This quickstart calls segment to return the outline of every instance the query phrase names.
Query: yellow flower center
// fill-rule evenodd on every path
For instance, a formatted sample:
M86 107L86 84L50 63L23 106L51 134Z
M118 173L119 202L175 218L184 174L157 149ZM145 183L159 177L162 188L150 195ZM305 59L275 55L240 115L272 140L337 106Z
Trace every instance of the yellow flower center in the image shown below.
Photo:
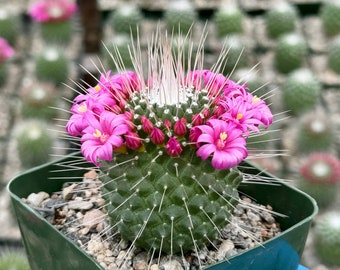
M252 103L255 104L260 101L260 98L259 98L255 95L252 100Z
M238 120L242 119L243 115L244 114L238 113L236 117L237 121Z
M98 84L94 87L95 91L99 92L101 89L100 85Z
M220 132L220 139L223 141L225 141L227 137L227 133L226 132L222 132L221 134Z
M85 103L83 104L82 105L78 107L78 111L81 113L83 113L87 111L87 106Z
M99 138L102 143L105 143L108 137L108 136L100 131L101 130L96 129L95 132L94 134L93 132L93 136L97 138Z

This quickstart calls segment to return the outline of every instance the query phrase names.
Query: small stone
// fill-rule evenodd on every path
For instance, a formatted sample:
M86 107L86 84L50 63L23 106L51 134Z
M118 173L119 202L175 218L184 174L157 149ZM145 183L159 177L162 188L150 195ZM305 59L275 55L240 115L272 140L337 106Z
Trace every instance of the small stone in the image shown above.
M235 247L232 241L228 240L224 240L221 244L218 250L217 255L217 260L222 260L226 257L227 253Z
M96 227L100 222L102 222L105 217L105 214L101 211L98 209L93 209L89 211L84 214L82 225L87 227L92 228Z
M42 191L38 193L31 193L27 198L27 202L32 205L38 207L45 199L49 198L49 194L45 192Z
M95 180L98 176L97 172L94 170L92 170L84 174L84 178L87 179Z
M183 270L183 268L181 264L177 260L171 259L173 260L168 260L161 262L160 267L161 269L168 270Z
M150 266L150 270L159 270L159 268L158 264L153 264Z
M73 183L73 184L67 187L63 188L62 192L62 196L64 200L68 200L72 199L74 192L74 190L77 185L78 184Z
M73 200L75 201L71 201L68 203L68 207L71 209L86 210L92 209L91 208L93 207L93 203L87 201L79 200Z
M275 220L273 216L268 212L265 211L261 213L261 216L267 223L272 224L276 221Z

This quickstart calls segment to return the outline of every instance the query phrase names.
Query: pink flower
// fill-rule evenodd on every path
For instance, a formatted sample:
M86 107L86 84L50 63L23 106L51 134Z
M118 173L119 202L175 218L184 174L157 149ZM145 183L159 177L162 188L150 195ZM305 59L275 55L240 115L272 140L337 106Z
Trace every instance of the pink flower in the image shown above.
M182 148L182 147L178 141L176 137L171 137L168 141L166 145L166 150L167 154L171 156L172 157L178 157L181 153L183 149Z
M134 132L128 131L125 135L125 139L126 145L127 147L133 150L138 150L142 145L142 141L138 134Z
M141 120L142 128L145 133L150 134L153 128L153 124L152 123L147 117L143 115L142 117L141 115Z
M14 51L14 50L9 44L5 38L0 37L0 64L6 60L7 59L13 56L15 52Z
M158 128L153 128L150 135L151 142L157 145L163 144L164 142L165 136L163 132Z
M199 156L204 160L205 160L212 155L212 166L217 169L221 170L231 168L237 165L247 157L248 153L246 146L246 141L242 135L242 130L236 127L236 125L231 122L226 122L222 120L212 119L207 122L207 125L196 126L203 132L199 136L197 140L198 149L196 153L198 157Z
M184 117L179 120L175 122L174 127L174 133L178 136L184 136L186 133L186 122L187 122L185 118Z
M91 162L97 166L99 166L99 161L102 160L110 161L112 157L113 150L121 146L124 141L121 135L125 135L129 131L129 127L126 123L126 119L124 115L117 115L111 112L104 111L100 114L99 120L95 118L90 119L88 127L84 130L84 134L81 138L82 145L81 146L81 150L83 155L87 161Z
M29 14L35 21L44 23L45 22L57 22L66 20L70 19L73 14L77 11L77 4L70 0L39 0L35 2L32 5L29 10Z

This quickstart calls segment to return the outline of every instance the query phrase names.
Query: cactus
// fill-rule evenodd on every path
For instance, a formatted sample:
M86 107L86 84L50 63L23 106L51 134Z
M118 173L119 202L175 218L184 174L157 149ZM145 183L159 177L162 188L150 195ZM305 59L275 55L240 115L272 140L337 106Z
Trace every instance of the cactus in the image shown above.
M321 93L321 86L319 81L309 69L303 69L305 68L296 70L289 75L282 85L283 104L290 114L294 115L298 115L303 113L314 108L317 103Z
M71 110L72 114L66 125L66 130L71 136L80 137L81 149L84 158L98 167L101 173L100 179L103 183L102 194L107 203L107 212L113 227L117 227L122 238L131 241L134 246L153 251L171 254L183 254L191 250L197 250L215 239L231 217L232 210L239 201L237 188L244 176L236 166L248 156L245 137L252 131L261 133L260 127L268 127L273 121L273 116L264 101L246 91L245 87L226 78L223 74L203 69L196 69L185 72L181 62L173 58L172 39L158 31L153 43L148 45L149 59L147 69L150 77L144 82L143 69L138 64L140 54L134 58L136 72L123 72L112 75L108 73L102 74L97 85L86 90L86 94L77 96ZM202 67L203 59L202 51L198 51L195 60L197 68ZM225 47L217 66L221 66L227 50ZM186 50L179 46L177 56ZM197 48L204 49L201 43Z
M41 36L46 43L66 45L70 42L73 34L73 25L71 20L64 20L66 21L54 22L48 22L42 23L39 25L40 31Z
M287 2L279 1L275 1L273 5L270 8L265 15L265 19L266 29L268 36L275 39L284 34L286 34L294 31L296 27L296 24L298 17L297 11L293 5Z
M120 34L116 35L110 40L105 41L101 48L101 56L104 61L109 69L113 70L117 70L117 64L120 69L124 68L125 69L132 69L133 65L131 60L129 48L131 46L130 37L126 34ZM117 63L114 62L114 58L120 61Z
M0 270L30 270L30 267L27 258L23 253L16 251L4 251L0 256Z
M320 17L322 21L323 27L327 35L335 35L340 33L340 1L338 0L324 0L322 4L320 11Z
M15 130L15 137L17 145L18 155L22 165L24 168L28 168L42 164L49 160L52 149L54 139L52 134L48 127L47 123L41 120L35 119L31 119L19 124L21 125Z
M304 153L308 153L318 151L325 151L329 150L333 143L334 135L334 131L332 123L325 113L312 111L303 115L297 127L297 138L296 143L298 150Z
M246 44L245 44L241 35L236 34L234 35L230 35L226 36L223 40L224 44L224 46L228 48L228 56L223 64L224 66L222 70L223 74L227 75L227 76L235 69L242 68L246 66L247 64L247 49Z
M166 28L168 32L176 34L183 33L187 33L197 18L197 13L192 5L189 1L185 0L176 0L174 1L169 1L166 9L164 15L164 21Z
M112 11L110 15L108 20L108 24L111 28L117 34L126 34L130 35L131 33L136 38L138 31L142 30L140 26L141 22L142 22L143 16L137 5L130 3L124 3L119 5L116 10Z
M296 69L301 67L304 63L307 52L307 47L306 42L302 36L296 33L288 33L290 34L285 34L281 36L278 40L278 42L274 52L275 52L275 60L274 58L275 65L278 71L284 73L288 73Z
M56 107L56 98L57 94L54 85L47 83L39 82L35 82L30 85L21 89L20 97L22 102L21 111L21 115L26 118L40 118L48 120L52 120L56 115L57 110L50 107Z
M335 211L331 211L324 214L317 219L316 225L314 231L315 235L314 238L314 244L316 251L318 257L325 263L329 265L336 266L340 266L340 213Z
M304 191L313 197L317 202L319 206L324 208L330 205L335 199L337 191L337 185L340 180L340 163L337 157L325 152L316 152L309 155L300 169L300 173L301 177L299 184L300 189Z
M329 45L329 49L327 55L328 67L337 74L340 74L340 35L338 36L337 36L331 41Z
M218 38L220 38L224 37L229 34L242 33L243 31L243 23L244 15L242 11L238 6L234 5L230 5L226 6L223 6L218 9L214 15L213 19Z
M235 70L235 71L231 76L232 80L233 80L241 84L245 83L248 89L251 89L252 93L257 96L262 98L263 97L268 97L269 93L268 88L264 80L262 75L258 70L252 69L245 67Z
M65 82L68 76L69 68L70 64L68 59L64 52L60 48L54 47L46 47L43 51L36 54L34 59L35 69L35 74L38 80L52 83L56 85L60 85L61 83Z
M69 42L72 36L72 25L71 18L77 10L77 6L75 2L67 0L59 0L51 1L39 0L32 3L30 7L28 12L32 19L38 23L40 30L41 35L46 42L66 44Z
M19 19L17 15L13 14L8 10L5 8L1 8L0 11L0 36L7 40L8 42L11 46L15 46L16 41L19 34L20 27L20 23Z
M8 71L7 59L13 56L15 52L14 51L13 49L6 39L0 37L0 87L4 85L7 81Z

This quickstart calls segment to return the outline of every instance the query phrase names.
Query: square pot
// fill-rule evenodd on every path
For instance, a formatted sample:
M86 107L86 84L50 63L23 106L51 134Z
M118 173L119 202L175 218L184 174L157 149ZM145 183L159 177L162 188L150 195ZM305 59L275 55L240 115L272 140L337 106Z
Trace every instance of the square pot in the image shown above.
M90 165L83 164L83 169L67 170L67 178L62 170L61 166L69 165L80 157L78 152L62 159L33 168L19 175L10 181L8 188L16 214L23 241L32 270L45 269L54 270L77 269L103 269L96 261L73 242L62 234L38 213L21 200L30 194L42 191L50 193L61 190L63 183L74 177L82 177ZM239 186L240 191L255 199L258 203L271 205L275 211L288 217L275 217L283 232L279 235L265 242L261 245L244 252L227 260L216 263L206 268L210 270L261 270L265 269L290 270L298 269L300 260L312 220L318 210L315 200L308 195L278 180L276 184L266 184L243 183ZM245 162L244 171L248 173L274 177L260 172L257 167Z

